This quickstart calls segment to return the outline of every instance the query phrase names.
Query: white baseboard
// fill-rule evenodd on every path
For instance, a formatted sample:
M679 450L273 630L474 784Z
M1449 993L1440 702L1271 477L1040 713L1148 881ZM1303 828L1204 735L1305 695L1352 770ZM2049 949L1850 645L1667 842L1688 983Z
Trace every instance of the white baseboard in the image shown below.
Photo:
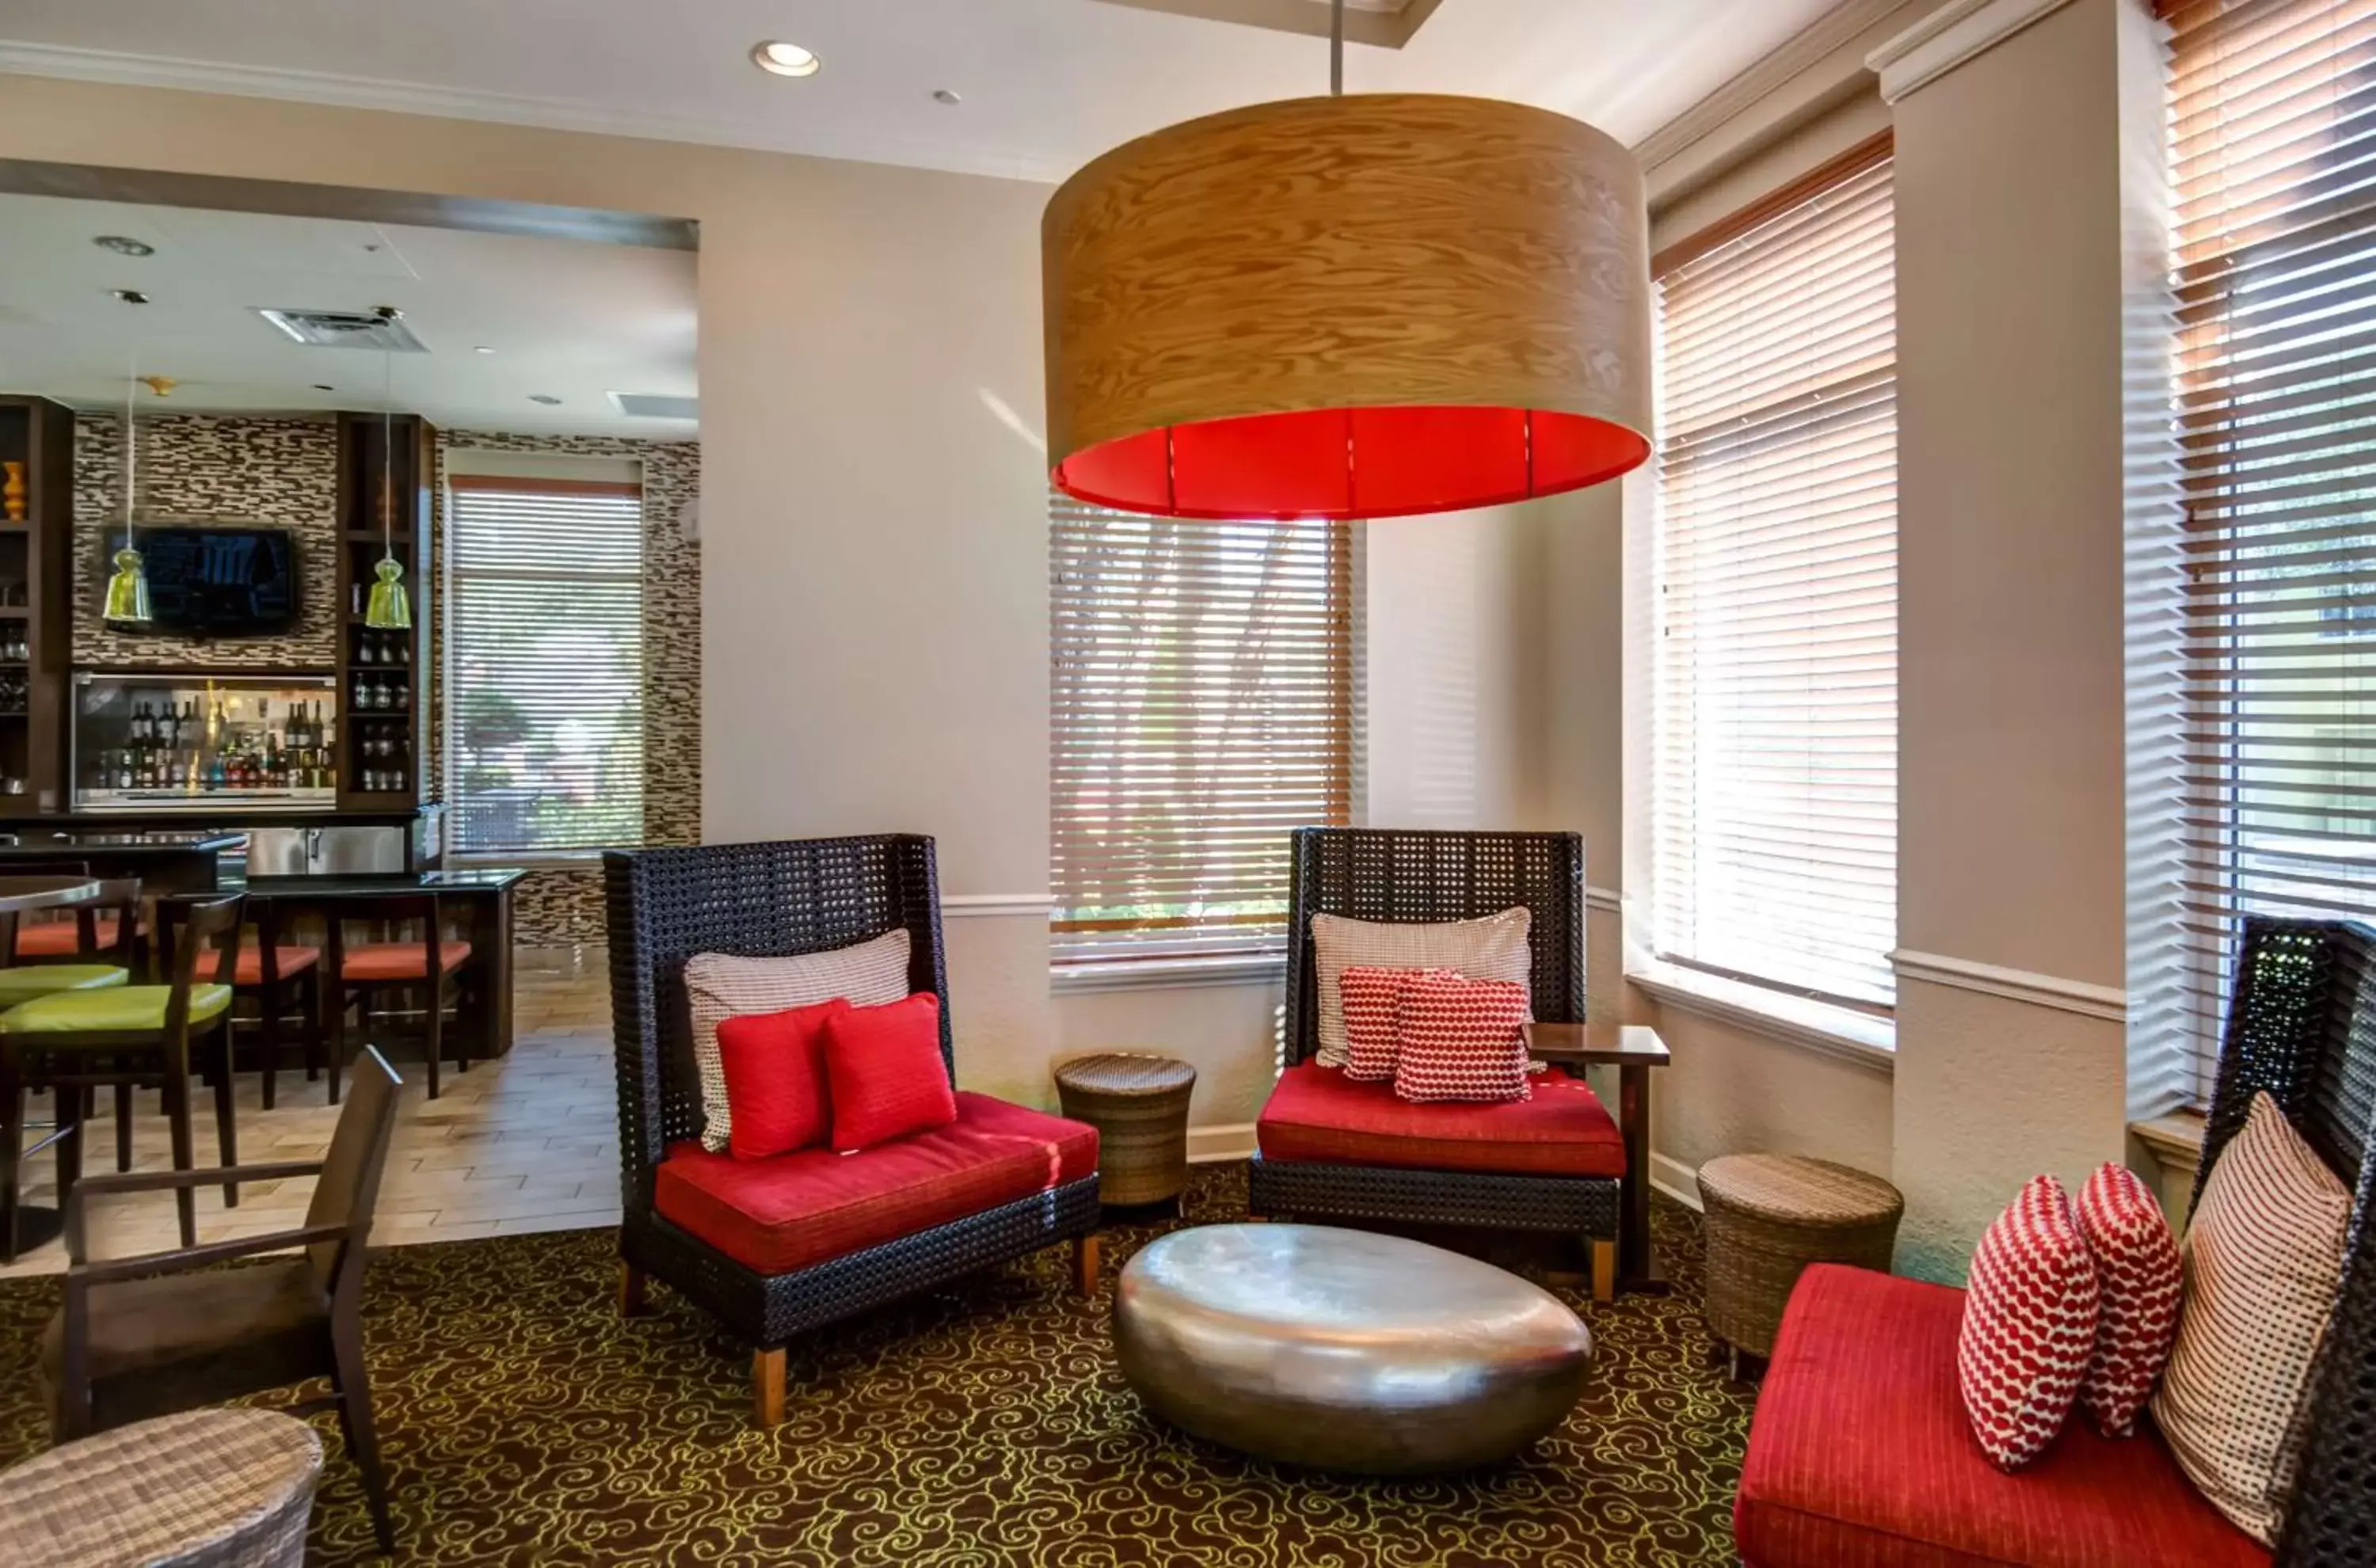
M1215 1163L1246 1159L1254 1153L1256 1146L1255 1123L1247 1123L1191 1126L1187 1134L1188 1158L1191 1163Z
M1654 1190L1697 1212L1705 1212L1698 1188L1696 1168L1668 1156L1653 1152L1651 1156L1651 1184Z

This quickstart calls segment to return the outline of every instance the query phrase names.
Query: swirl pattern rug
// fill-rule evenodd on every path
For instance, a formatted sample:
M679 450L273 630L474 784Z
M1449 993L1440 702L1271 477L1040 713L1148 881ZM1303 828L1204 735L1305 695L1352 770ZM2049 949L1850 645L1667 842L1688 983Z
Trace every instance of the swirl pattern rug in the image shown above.
M1696 1216L1661 1201L1656 1223L1675 1294L1596 1307L1575 1286L1552 1285L1590 1324L1597 1353L1585 1398L1562 1428L1509 1466L1458 1478L1384 1482L1288 1472L1182 1436L1146 1413L1115 1368L1107 1319L1113 1270L1171 1220L1108 1229L1103 1289L1093 1302L1068 1294L1062 1248L792 1345L787 1420L771 1432L750 1426L748 1355L656 1281L650 1315L622 1321L612 1306L616 1251L607 1230L390 1248L372 1262L365 1335L405 1564L944 1565L948 1568L1119 1568L1129 1563L1313 1568L1733 1563L1729 1514L1753 1396L1716 1372L1699 1312L1700 1240ZM0 1282L0 1465L47 1446L33 1371L37 1336L58 1299L54 1278ZM308 1562L339 1565L374 1561L359 1484L329 1415L320 1418L327 1455ZM1186 1207L1189 1223L1243 1218L1243 1167L1198 1167Z

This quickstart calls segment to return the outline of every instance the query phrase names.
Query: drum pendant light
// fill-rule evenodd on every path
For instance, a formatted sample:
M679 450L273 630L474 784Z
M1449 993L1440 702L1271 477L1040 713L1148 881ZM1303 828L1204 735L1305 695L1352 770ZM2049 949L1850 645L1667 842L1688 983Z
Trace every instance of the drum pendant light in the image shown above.
M1630 152L1608 135L1563 115L1504 101L1424 94L1332 95L1233 110L1164 129L1102 155L1061 186L1042 216L1043 302L1050 453L1055 487L1079 499L1139 513L1184 517L1378 517L1493 505L1575 489L1623 474L1649 455L1652 359L1646 213L1639 167ZM1340 0L1332 76L1341 82Z

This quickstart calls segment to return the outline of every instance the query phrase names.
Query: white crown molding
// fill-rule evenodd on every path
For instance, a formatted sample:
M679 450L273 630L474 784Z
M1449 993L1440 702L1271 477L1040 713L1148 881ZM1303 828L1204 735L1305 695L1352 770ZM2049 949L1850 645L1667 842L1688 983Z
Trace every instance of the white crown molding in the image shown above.
M1587 909L1613 913L1622 913L1623 896L1619 890L1587 885L1585 891L1585 900Z
M1878 75L1883 100L1890 105L2068 4L2070 0L1951 0L1945 5L1881 45L1867 56L1867 65Z
M1645 171L1653 170L1746 112L1871 27L1919 0L1846 0L1780 46L1721 85L1634 145L1633 149Z
M2120 989L1930 953L1900 949L1889 955L1897 976L2115 1022L2126 1021L2128 994Z
M1050 895L983 894L945 896L940 900L944 918L1030 917L1045 919L1053 906Z
M642 113L585 100L541 98L354 77L0 40L0 73L243 97L886 164L1053 184L1073 172L1069 164L989 148L962 150L889 138L781 131L705 116Z

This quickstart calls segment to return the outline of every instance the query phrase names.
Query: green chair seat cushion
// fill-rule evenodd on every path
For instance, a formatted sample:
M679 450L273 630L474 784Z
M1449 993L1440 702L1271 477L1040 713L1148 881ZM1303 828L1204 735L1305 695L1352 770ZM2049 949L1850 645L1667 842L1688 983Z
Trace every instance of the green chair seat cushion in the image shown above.
M56 964L17 967L0 970L0 1008L11 1007L34 998L60 992L97 990L127 985L130 973L122 967L101 964Z
M173 988L164 985L125 985L98 990L60 992L34 998L0 1014L0 1033L11 1034L161 1031ZM232 988L219 983L193 985L190 992L190 1020L194 1024L211 1019L230 1008Z

